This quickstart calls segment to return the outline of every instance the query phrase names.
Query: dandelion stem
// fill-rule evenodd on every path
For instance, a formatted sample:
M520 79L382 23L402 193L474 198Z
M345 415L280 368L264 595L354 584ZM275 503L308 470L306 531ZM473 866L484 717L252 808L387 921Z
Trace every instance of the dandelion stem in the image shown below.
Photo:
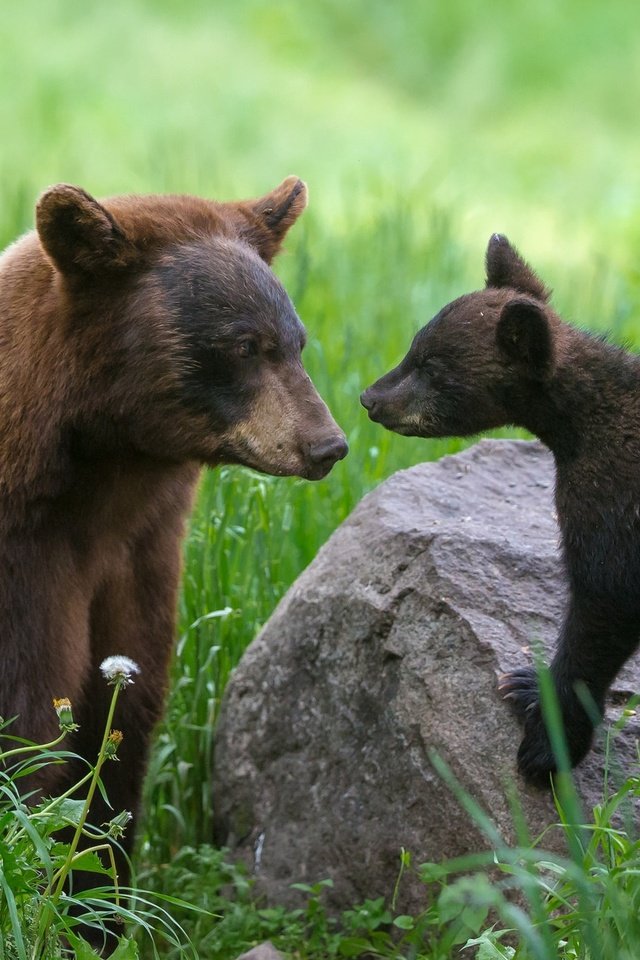
M22 754L47 750L56 746L65 738L67 731L63 730L57 738L50 742L45 744L32 744L27 746L23 746L15 748L6 752L0 753L0 761L5 762L8 758Z
M39 922L39 930L32 956L33 960L37 960L43 945L66 880L72 866L76 852L97 786L101 770L106 758L106 745L110 733L118 695L125 682L125 678L117 678L114 684L114 689L96 763L89 776L89 786L86 798L64 863L51 879L43 895L43 906ZM112 858L114 869L114 884L117 890L117 876L115 872L115 862Z

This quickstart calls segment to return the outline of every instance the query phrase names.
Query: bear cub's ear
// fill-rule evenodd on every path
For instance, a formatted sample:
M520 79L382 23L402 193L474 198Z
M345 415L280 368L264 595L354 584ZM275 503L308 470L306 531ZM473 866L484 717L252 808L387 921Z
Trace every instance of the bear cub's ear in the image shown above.
M134 254L133 247L112 215L99 203L81 188L65 184L59 184L48 189L39 199L36 209L36 227L43 248L58 269L64 274L92 274L128 265Z
M242 204L247 221L241 232L244 239L251 244L266 262L270 263L278 252L287 232L307 206L308 193L306 184L296 176L289 176L274 190L262 197Z
M552 335L544 309L536 302L524 297L510 300L503 308L498 321L496 337L499 348L509 359L525 369L528 373L536 378L543 378L550 372L553 365L553 348Z
M490 239L486 254L487 287L499 288L510 287L522 293L529 294L546 303L550 296L550 292L531 268L521 257L505 236L495 233Z

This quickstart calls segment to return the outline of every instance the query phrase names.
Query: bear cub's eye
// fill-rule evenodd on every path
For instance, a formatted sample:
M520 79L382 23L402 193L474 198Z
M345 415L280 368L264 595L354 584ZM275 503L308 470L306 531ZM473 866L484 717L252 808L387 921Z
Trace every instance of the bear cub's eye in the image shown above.
M237 355L242 358L247 358L255 356L257 354L258 350L256 341L252 339L244 339L237 344L236 349Z

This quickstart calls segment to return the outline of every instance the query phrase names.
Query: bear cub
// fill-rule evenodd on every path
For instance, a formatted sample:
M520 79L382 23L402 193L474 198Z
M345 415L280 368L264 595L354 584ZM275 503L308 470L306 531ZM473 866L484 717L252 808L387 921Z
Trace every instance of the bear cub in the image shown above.
M601 717L608 687L638 644L640 628L640 358L562 321L549 304L550 292L503 235L492 236L486 255L486 289L460 297L443 308L415 337L404 360L364 392L361 399L371 419L402 435L428 437L465 436L507 425L523 427L538 437L552 452L556 467L556 502L564 564L569 586L569 598L551 670L560 705L572 764L580 763L592 745L594 704ZM556 765L541 713L535 669L524 667L505 676L499 685L504 696L512 700L525 727L518 755L519 769L530 782L545 783Z

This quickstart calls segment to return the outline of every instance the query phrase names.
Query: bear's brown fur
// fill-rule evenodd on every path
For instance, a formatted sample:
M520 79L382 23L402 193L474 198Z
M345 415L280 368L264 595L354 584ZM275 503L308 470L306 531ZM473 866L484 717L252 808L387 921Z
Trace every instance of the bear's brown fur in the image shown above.
M10 247L0 259L0 715L17 718L10 732L44 743L58 733L52 697L70 697L80 729L71 746L86 758L95 758L111 692L99 672L99 663L110 654L127 654L142 670L119 702L114 724L125 732L119 763L106 765L107 790L114 809L136 812L152 728L162 712L173 639L183 529L201 464L239 463L274 474L321 478L347 451L345 440L300 364L304 330L282 286L268 267L306 203L306 186L293 176L260 200L220 203L188 196L120 196L99 203L77 187L60 185L46 191L37 205L37 228ZM68 768L48 765L29 785L49 794L67 786ZM108 819L107 809L94 810L96 823Z

